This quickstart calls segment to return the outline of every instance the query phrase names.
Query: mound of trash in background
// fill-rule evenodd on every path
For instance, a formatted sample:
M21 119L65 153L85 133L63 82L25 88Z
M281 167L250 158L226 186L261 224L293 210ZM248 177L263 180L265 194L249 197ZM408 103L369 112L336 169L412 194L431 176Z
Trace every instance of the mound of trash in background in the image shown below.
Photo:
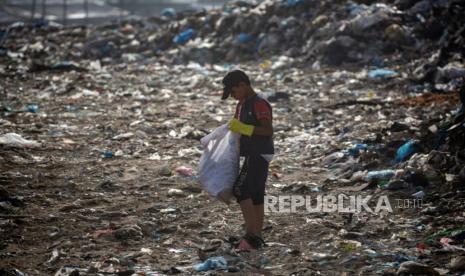
M465 123L464 2L460 1L359 1L266 0L233 2L218 10L179 13L167 8L160 17L134 19L94 26L63 26L54 22L38 21L31 23L18 22L0 27L1 130L0 135L0 274L11 275L132 275L158 275L184 273L204 273L214 270L242 273L311 275L336 273L381 274L459 275L465 271ZM197 183L196 167L202 150L198 140L233 116L233 104L220 101L222 77L234 67L241 67L251 76L253 87L273 104L276 154L271 164L267 195L338 195L389 196L394 211L390 213L268 213L263 237L269 246L257 252L238 254L231 249L232 236L241 236L241 215L237 206L226 207L208 197Z

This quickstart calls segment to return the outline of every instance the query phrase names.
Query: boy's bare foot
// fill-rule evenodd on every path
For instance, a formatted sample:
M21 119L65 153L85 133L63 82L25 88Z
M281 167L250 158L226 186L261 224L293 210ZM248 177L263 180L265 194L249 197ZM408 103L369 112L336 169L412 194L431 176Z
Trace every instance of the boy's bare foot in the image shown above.
M247 240L248 239L242 238L237 246L236 245L235 251L238 252L247 252L252 250L255 249L252 245L251 246Z
M260 248L265 245L265 243L262 238L254 235L245 235L240 241L238 245L236 245L236 249L235 247L236 252L240 252L249 251L253 249L255 250Z

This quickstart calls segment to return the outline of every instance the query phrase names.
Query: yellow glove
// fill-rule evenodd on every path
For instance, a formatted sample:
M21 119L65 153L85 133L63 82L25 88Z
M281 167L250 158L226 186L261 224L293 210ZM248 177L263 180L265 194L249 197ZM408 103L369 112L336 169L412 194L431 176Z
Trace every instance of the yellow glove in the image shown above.
M248 136L252 136L253 132L255 127L252 125L245 124L236 119L232 119L229 123L229 129L234 132L242 134Z

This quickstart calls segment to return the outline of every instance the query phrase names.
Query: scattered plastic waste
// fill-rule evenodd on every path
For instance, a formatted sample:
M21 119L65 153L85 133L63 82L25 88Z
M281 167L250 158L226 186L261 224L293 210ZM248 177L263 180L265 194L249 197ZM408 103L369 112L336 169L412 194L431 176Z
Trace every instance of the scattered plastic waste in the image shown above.
M104 151L103 156L105 158L111 158L115 156L115 154L113 152L109 151Z
M413 194L411 195L416 198L421 199L425 196L425 192L424 191L421 191L417 192Z
M366 181L375 180L388 180L395 176L396 175L396 171L388 169L389 170L374 171L368 172L365 178Z
M237 36L237 42L241 43L245 43L249 42L253 40L253 36L250 35L245 33L242 33Z
M130 132L126 133L125 133L117 135L112 138L114 140L123 140L128 139L134 136L134 133Z
M35 113L37 113L39 108L40 107L36 104L29 104L28 106L27 104L27 108L26 106L28 112Z
M383 181L379 181L377 185L378 188L383 189L387 189L388 185L388 180L381 180Z
M223 269L227 269L227 262L225 258L223 257L209 257L205 262L195 265L194 267L196 271L205 271Z
M174 18L176 15L176 10L173 8L166 8L162 10L161 15L169 18Z
M287 0L286 2L287 6L292 7L296 6L300 4L304 3L305 0Z
M193 176L194 174L194 170L191 168L183 166L181 166L175 169L175 171L179 174L185 176Z
M178 189L169 189L167 193L168 196L184 196L184 192L182 190Z
M349 149L348 150L348 154L352 156L357 156L360 152L361 151L366 151L368 149L368 145L366 144L357 144L353 147Z
M391 70L383 69L376 69L374 70L373 70L368 73L368 77L373 79L380 78L392 77L397 75L397 72Z
M270 259L265 256L263 254L261 257L260 255L259 261L262 266L263 266L267 265L270 261L268 260Z
M318 187L314 187L310 189L312 193L313 192L317 193L321 192L320 188Z
M76 25L30 20L0 27L0 142L11 132L43 146L29 151L25 142L19 149L0 143L0 229L2 262L37 275L95 275L180 275L218 273L214 271L197 272L193 266L213 256L223 256L228 262L220 268L241 275L270 272L276 275L353 272L362 275L392 275L406 261L422 262L445 274L461 267L465 235L463 229L463 184L465 179L463 101L462 79L464 75L463 54L463 1L308 1L267 0L263 1L230 1L223 7L193 12L175 4L177 10L154 11L149 18L117 14L118 20L101 24ZM277 151L270 163L266 195L279 195L275 207L301 206L290 215L266 214L263 236L269 245L255 252L237 254L230 249L236 240L224 238L224 234L242 236L242 220L235 202L228 207L211 199L211 194L202 192L200 168L189 169L201 159L204 148L198 142L216 126L227 123L235 112L236 102L232 99L220 101L222 76L237 67L250 73L253 89L272 103L274 137ZM395 212L340 214L310 213L306 210L343 193L358 199L373 196L368 205L374 209L378 198L388 197ZM396 159L396 153L411 139L417 141L416 150ZM225 201L232 199L230 190L217 193L217 199ZM399 210L408 203L419 203L422 197L426 206ZM422 249L415 245L432 234L438 234ZM436 134L442 134L441 142L433 146ZM215 179L215 185L225 178L222 173ZM220 148L220 143L213 142L210 148ZM287 201L282 195L297 195ZM240 168L234 160L234 174ZM50 259L53 265L39 264ZM414 274L418 266L405 272ZM36 7L36 19L42 10Z
M173 38L173 42L177 44L183 44L185 43L194 37L195 33L193 29L190 28L186 30L177 35Z
M417 151L417 146L416 148L417 142L414 140L410 140L398 149L396 155L396 162L400 162L405 160L408 157Z

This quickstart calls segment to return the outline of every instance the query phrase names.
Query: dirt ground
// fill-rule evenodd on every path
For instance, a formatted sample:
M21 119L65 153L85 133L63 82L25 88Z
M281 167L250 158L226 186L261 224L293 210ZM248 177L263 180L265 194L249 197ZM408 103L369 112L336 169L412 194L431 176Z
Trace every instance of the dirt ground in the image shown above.
M373 81L361 76L358 69L318 71L290 68L274 71L260 67L258 62L241 64L253 79L256 90L265 94L270 89L283 92L286 96L273 100L276 155L271 165L267 186L268 195L303 195L334 194L388 196L393 206L393 213L372 214L365 212L354 215L318 212L270 213L266 215L264 238L268 246L258 251L237 254L231 250L230 237L243 235L241 214L236 202L229 207L207 196L194 176L185 176L176 172L176 167L185 166L196 169L201 153L199 138L231 118L235 103L231 100L220 102L220 80L228 68L221 67L166 66L148 61L123 66L109 65L102 70L90 72L42 72L15 78L1 78L5 101L18 107L25 103L37 103L38 112L10 112L1 118L2 133L14 132L42 143L42 147L27 149L2 147L0 188L18 200L16 206L1 206L0 268L17 270L28 275L119 275L209 274L213 272L197 272L191 267L211 256L223 256L228 260L229 272L224 270L213 273L249 275L366 275L395 273L401 261L423 259L432 267L445 269L452 253L434 254L418 251L418 244L437 229L460 227L464 220L463 208L455 206L455 216L435 221L434 212L429 216L424 210L442 203L432 191L419 208L403 208L394 200L411 198L412 190L386 191L362 182L349 182L342 176L347 169L358 165L330 155L356 143L384 144L422 135L422 122L439 117L458 104L458 98L425 99L425 104L416 104L417 95L406 92L402 80ZM392 150L385 148L386 154L381 156L361 155L358 163L365 168L380 169L391 167ZM407 122L412 126L401 132L386 131L395 122ZM369 103L356 103L362 99Z

